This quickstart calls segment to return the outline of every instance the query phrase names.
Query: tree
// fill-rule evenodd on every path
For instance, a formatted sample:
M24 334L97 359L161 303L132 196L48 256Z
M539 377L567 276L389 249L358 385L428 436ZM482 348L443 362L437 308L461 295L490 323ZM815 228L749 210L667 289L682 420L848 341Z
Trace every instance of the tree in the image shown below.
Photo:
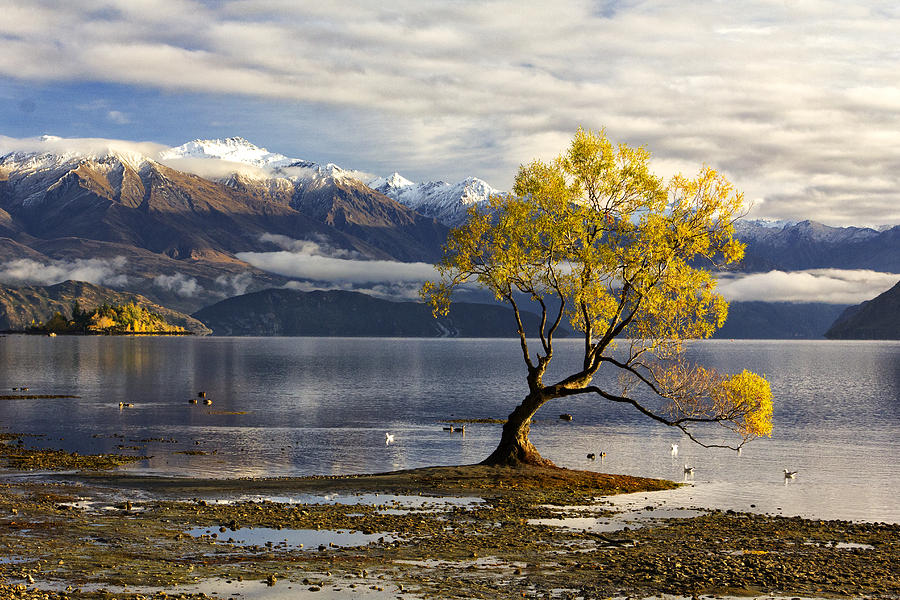
M727 303L716 291L716 281L707 267L717 268L741 259L744 247L734 237L734 222L743 212L743 198L723 176L705 166L693 180L678 174L667 183L650 173L646 149L612 144L604 133L578 129L567 151L551 163L536 161L519 169L512 194L491 197L485 209L470 208L468 221L450 233L441 262L436 265L440 280L426 283L421 293L437 315L447 313L454 289L475 281L511 307L527 372L528 393L505 422L499 445L483 464L549 464L528 439L532 417L547 401L582 394L629 405L652 420L677 428L701 445L736 448L752 438L771 434L772 397L767 380L747 371L731 376L687 362L683 340L708 337L726 321ZM580 370L551 383L543 381L554 355L554 341L565 319L582 341ZM735 431L742 440L736 445L704 443L694 434L697 425L717 423ZM531 301L541 316L539 329L525 331L520 304ZM593 378L602 371L619 373L615 387L597 385Z

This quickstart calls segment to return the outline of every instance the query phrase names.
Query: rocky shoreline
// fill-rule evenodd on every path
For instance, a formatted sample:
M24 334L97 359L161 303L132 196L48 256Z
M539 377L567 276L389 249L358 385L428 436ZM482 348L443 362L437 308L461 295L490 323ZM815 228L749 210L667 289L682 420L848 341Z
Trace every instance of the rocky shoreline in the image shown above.
M720 511L693 511L689 517L671 518L660 512L650 492L643 510L620 514L603 497L610 494L674 488L671 482L559 469L523 469L467 466L423 469L365 476L207 481L130 476L115 471L30 479L7 477L0 487L0 598L189 598L234 597L285 598L364 596L368 598L578 598L723 595L882 598L900 598L900 525L826 521ZM300 547L298 539L321 540Z

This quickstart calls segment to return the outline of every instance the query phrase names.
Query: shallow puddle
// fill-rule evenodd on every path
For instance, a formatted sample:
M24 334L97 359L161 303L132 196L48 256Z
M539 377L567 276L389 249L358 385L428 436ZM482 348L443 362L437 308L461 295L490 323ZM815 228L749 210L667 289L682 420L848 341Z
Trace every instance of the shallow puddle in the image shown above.
M290 579L279 579L271 586L264 580L239 580L216 578L165 589L165 593L170 597L174 594L205 594L215 597L249 600L291 600L313 598L320 600L337 600L347 598L365 598L371 600L405 599L412 600L422 597L400 589L396 585L381 581L375 582L371 580L344 580L337 578L330 578L326 583L317 577L310 576L310 583L304 583ZM114 594L145 594L154 596L160 592L160 588L144 586L123 586L92 584L79 586L80 592L95 593L101 590ZM52 592L62 592L61 586L40 585L40 589Z
M693 509L654 507L598 516L565 516L535 519L529 519L528 523L532 525L542 525L562 527L588 532L601 533L621 531L627 528L634 528L643 527L669 518L692 518L705 514L705 511ZM596 507L566 507L567 511L591 512L596 511Z
M386 542L396 540L395 536L383 534L366 534L357 531L339 530L285 529L277 529L261 527L243 528L221 532L217 529L206 527L195 527L185 532L194 537L212 538L219 542L234 544L240 546L259 546L271 549L317 551L326 550L332 547L359 547L378 541Z
M402 564L406 565L430 568L465 568L488 569L514 569L518 568L523 569L527 567L527 562L505 560L495 557L488 556L467 560L460 561L433 559L400 559L393 561L397 564Z
M830 547L838 549L857 550L855 549L864 550L874 550L874 546L869 544L850 542L836 542L832 541L828 542L817 542L812 541L808 542L805 542L805 545L810 545L826 547Z
M242 496L236 499L216 499L211 502L218 504L235 504L241 502L269 502L285 504L329 504L382 506L386 509L395 510L430 510L435 511L455 507L466 508L485 503L483 499L475 497L456 497L450 496L444 497L384 494L375 493L343 494L323 494L322 495L306 494L289 495L285 496L263 495Z

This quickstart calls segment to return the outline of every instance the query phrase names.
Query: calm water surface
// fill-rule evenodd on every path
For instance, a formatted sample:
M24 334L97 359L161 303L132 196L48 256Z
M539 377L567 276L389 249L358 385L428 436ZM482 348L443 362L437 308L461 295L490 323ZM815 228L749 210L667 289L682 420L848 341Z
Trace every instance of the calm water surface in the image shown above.
M121 449L153 457L127 468L146 473L224 477L356 473L480 461L492 450L500 434L498 425L468 425L465 437L443 431L441 420L453 418L505 417L525 392L523 364L515 340L462 340L303 338L135 338L8 336L0 339L0 390L28 385L30 394L74 394L81 398L50 400L0 400L0 431L47 434L30 444L94 453ZM900 440L900 342L704 341L689 347L695 359L730 372L746 368L768 376L776 399L774 436L751 443L741 453L697 447L673 429L651 422L624 408L586 397L550 403L539 412L531 437L543 454L562 466L682 480L685 463L696 468L691 486L659 496L676 505L709 506L818 517L900 522L900 462L894 454ZM565 342L556 356L559 370L577 361L577 343ZM204 390L213 405L187 402ZM796 479L785 482L781 472L784 468L800 471ZM585 454L604 451L606 459L590 462ZM668 447L677 441L681 455L673 460ZM558 420L561 411L575 415L571 423ZM394 433L396 443L385 446L385 432ZM119 402L134 403L134 408L118 409ZM179 453L202 449L204 456Z

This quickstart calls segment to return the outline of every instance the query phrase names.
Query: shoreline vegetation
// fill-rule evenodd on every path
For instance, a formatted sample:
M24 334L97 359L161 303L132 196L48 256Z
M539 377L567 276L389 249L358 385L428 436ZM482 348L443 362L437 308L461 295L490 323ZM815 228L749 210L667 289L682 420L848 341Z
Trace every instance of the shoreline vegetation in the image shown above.
M363 592L374 598L586 598L672 594L681 596L777 594L822 598L896 598L900 593L900 525L807 519L713 510L692 510L678 518L652 515L659 506L651 492L679 487L670 481L534 466L511 467L475 465L424 468L366 475L257 479L205 479L145 476L108 468L108 460L143 458L124 455L77 456L85 462L64 467L80 472L6 478L0 485L0 546L8 559L0 561L0 597L34 600L39 598L145 600L167 596L194 599L248 595L265 599L267 585L275 598L306 598L321 590L350 597ZM3 452L41 454L56 461L58 451L25 449L22 434L3 433ZM644 508L621 514L604 497L626 492L647 500ZM303 532L337 539L301 547L282 540ZM599 531L576 526L586 516L619 524ZM354 531L367 539L349 546L339 536ZM0 458L0 467L16 469L8 454ZM259 536L251 543L239 541L246 535ZM403 503L411 497L420 497L421 503Z
M49 336L53 337L62 336L192 336L197 334L190 331L162 331L140 332L118 331L64 331L60 332L48 331L38 328L34 329L30 328L25 330L4 330L0 331L0 336L13 335L26 335Z
M105 303L93 309L83 310L76 299L72 306L70 319L59 311L55 312L52 317L43 322L32 322L31 326L25 329L25 333L31 334L60 335L141 335L148 334L183 335L188 333L184 327L169 324L160 314L153 312L134 302L113 305Z

